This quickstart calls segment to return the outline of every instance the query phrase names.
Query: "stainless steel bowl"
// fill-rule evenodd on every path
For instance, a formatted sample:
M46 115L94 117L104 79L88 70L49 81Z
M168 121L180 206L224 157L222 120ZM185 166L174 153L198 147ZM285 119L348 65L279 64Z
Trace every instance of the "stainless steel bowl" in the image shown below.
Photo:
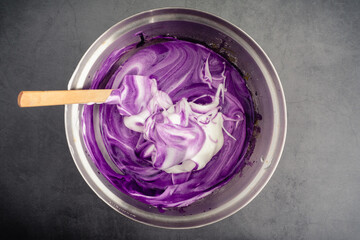
M167 8L148 11L135 15L120 22L112 27L96 40L81 59L68 84L68 89L81 89L89 86L96 71L107 56L115 50L139 41L137 33L141 32L146 36L170 35L202 42L210 46L220 46L229 56L235 65L249 76L248 83L249 88L253 94L257 112L261 114L262 120L258 122L261 131L257 138L255 148L250 160L252 166L247 165L238 176L234 177L229 183L214 193L183 209L183 211L171 210L161 213L157 208L144 204L122 193L109 183L98 171L88 154L83 139L80 125L83 105L66 105L65 110L65 126L68 144L75 163L84 179L98 196L116 211L136 221L149 225L166 228L195 228L219 221L233 214L248 204L264 187L274 172L279 162L283 150L287 127L286 108L284 94L279 78L273 65L267 56L257 43L241 29L218 17L204 12L188 9Z

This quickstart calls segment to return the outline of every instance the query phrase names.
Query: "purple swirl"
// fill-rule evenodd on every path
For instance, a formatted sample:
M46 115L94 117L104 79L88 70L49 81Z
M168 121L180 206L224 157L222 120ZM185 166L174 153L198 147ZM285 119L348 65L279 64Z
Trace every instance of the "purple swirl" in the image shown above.
M227 183L244 166L246 154L252 134L254 121L254 114L252 98L244 80L236 68L222 57L204 46L185 41L175 40L171 40L154 44L139 50L124 63L120 67L115 64L132 46L113 52L104 62L93 79L91 89L101 88L118 89L117 95L122 99L122 105L106 104L99 105L99 120L101 136L110 158L115 165L123 174L111 168L104 158L97 143L95 136L93 112L94 114L94 105L85 105L82 122L84 140L91 157L101 173L119 190L142 202L163 208L174 207L184 207L205 196ZM145 102L151 101L151 95L143 95L146 101L135 101L141 89L133 84L134 76L140 76L135 80L145 88L152 88L152 83L148 79L155 79L157 88L172 99L164 98L163 103L171 102L180 106L181 100L185 98L198 104L208 104L216 93L218 87L225 82L226 90L220 104L219 110L222 114L224 119L223 125L224 141L223 147L202 169L184 173L167 173L161 169L170 166L164 166L164 150L170 145L176 145L176 157L186 154L183 149L187 148L190 143L190 155L198 151L204 140L204 133L198 126L190 121L185 125L172 126L167 124L166 119L160 114L154 114L149 118L144 126L148 130L146 136L130 129L124 125L124 118L129 115L138 114L146 108ZM154 144L158 151L154 161L149 153ZM182 137L185 131L189 137L190 141ZM178 164L176 159L172 164ZM119 101L114 98L110 101Z

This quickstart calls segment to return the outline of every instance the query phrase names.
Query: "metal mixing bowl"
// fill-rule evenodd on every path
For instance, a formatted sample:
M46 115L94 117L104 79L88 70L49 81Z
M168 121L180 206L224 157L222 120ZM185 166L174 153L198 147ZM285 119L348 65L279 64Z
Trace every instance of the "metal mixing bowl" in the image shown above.
M245 166L241 173L219 190L180 211L175 209L163 212L159 212L157 208L142 203L122 193L109 183L98 171L87 152L81 132L81 120L83 105L66 105L65 110L65 126L68 144L73 158L78 169L87 183L99 197L115 210L132 219L149 225L167 228L193 228L203 226L223 219L238 211L250 202L264 187L274 172L279 162L284 145L287 126L285 98L279 78L274 67L268 57L256 42L242 30L219 17L191 9L167 8L148 11L135 15L120 22L112 27L96 40L81 59L68 84L68 89L77 89L88 88L96 71L108 55L114 50L140 41L137 33L141 32L146 36L170 35L202 42L208 46L221 47L220 51L224 51L236 66L248 76L247 84L253 95L257 113L261 113L262 119L258 125L262 130L257 137L255 148L250 160L254 164Z

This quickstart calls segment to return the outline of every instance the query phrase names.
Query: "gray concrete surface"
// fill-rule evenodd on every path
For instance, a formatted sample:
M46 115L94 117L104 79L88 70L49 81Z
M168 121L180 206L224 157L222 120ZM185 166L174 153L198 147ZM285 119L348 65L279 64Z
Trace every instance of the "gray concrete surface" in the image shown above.
M253 1L72 1L1 1L0 3L0 199L0 234L8 238L73 239L359 239L360 233L360 103L360 1ZM219 223L193 230L163 230L136 223L115 212L97 197L84 181L77 170L68 150L63 125L63 107L21 109L16 106L17 93L22 90L65 89L68 81L79 60L93 41L108 28L124 18L141 11L166 6L190 7L214 13L230 21L244 30L260 44L273 62L281 78L287 99L288 115L288 136L283 156L279 166L273 177L259 196L244 209Z

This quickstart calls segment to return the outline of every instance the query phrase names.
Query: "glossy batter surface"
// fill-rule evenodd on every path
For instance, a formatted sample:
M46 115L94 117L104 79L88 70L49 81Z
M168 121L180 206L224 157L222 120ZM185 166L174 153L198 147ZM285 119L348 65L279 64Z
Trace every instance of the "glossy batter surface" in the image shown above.
M222 57L211 50L199 44L174 39L148 46L140 50L118 67L116 63L132 46L113 52L104 62L94 78L91 87L92 89L101 88L117 89L105 104L99 105L99 123L101 138L113 164L108 164L98 146L94 128L94 105L88 105L84 107L82 123L84 139L90 155L101 173L118 189L138 200L161 208L176 207L184 207L209 194L229 181L244 166L245 156L253 132L254 113L251 95L244 80L236 69Z

